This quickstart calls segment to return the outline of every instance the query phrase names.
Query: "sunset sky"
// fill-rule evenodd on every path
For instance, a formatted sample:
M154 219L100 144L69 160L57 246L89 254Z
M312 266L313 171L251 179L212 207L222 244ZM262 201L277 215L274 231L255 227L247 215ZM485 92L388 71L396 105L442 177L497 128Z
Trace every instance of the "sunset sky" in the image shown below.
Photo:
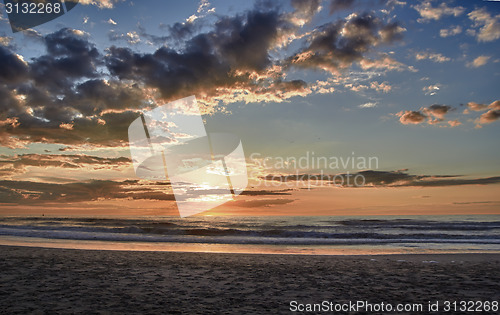
M241 1L85 0L64 16L29 30L13 33L2 4L0 20L0 214L9 215L169 215L178 213L169 182L141 180L134 172L128 142L128 127L141 113L189 95L196 96L208 132L227 132L239 136L244 149L250 181L246 191L233 201L202 214L255 215L500 214L500 89L500 1L472 1L325 0ZM282 167L270 162L311 156L341 159L376 158L377 164L331 167ZM364 177L363 187L333 185L333 175L348 173ZM296 175L310 174L315 182L300 180Z

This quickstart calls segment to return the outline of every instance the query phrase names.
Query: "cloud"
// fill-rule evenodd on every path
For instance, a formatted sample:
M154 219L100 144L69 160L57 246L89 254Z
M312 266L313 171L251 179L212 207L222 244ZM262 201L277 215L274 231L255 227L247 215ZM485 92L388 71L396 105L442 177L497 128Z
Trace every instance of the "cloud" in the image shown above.
M118 34L113 30L108 33L108 37L110 41L117 41L122 40L126 42L130 45L134 45L140 43L141 39L138 33L135 31L128 32L124 34Z
M401 68L400 64L385 55L380 60L369 60L364 58L364 54L381 44L389 43L400 38L401 33L404 29L400 27L397 23L385 24L378 18L369 14L362 14L352 13L345 20L326 24L312 32L308 39L308 45L302 49L289 59L290 65L295 67L304 68L320 69L335 74L339 74L341 70L346 69L356 62L360 62L363 69L378 68L382 68L390 70L397 70Z
M437 94L437 91L439 91L441 86L439 83L437 84L435 84L424 87L422 90L425 94L426 95L430 95L432 96Z
M372 14L354 14L319 27L311 26L301 35L302 26L294 22L298 16L309 20L321 8L320 1L293 1L293 12L286 12L276 6L259 4L252 9L233 16L216 16L212 24L180 23L166 28L167 34L159 36L149 34L141 27L126 34L109 33L110 39L131 45L142 42L162 45L158 49L142 53L127 46L113 45L102 51L98 50L88 34L80 30L64 28L44 36L37 33L36 38L45 46L45 52L27 61L15 51L16 47L0 45L0 140L5 147L18 148L31 143L56 143L74 146L85 145L122 147L127 145L127 130L129 123L139 116L140 111L189 95L196 95L204 115L224 110L227 104L238 102L283 102L293 98L326 91L332 91L334 87L319 87L318 83L286 78L288 73L298 68L308 70L324 69L336 75L337 85L354 73L341 71L358 64L369 72L411 69L385 54L379 54L377 60L365 57L378 47L400 39L404 29L395 21L387 22ZM368 87L383 92L390 91L391 85L372 81ZM289 50L280 50L299 38L299 43ZM106 8L116 1L98 2ZM209 7L204 0L200 5L202 11ZM164 45L171 40L176 45Z
M360 60L359 64L362 69L367 70L376 70L397 71L402 71L406 70L416 72L415 68L411 66L407 66L400 62L393 59L386 54L380 54L380 58L375 60L366 58Z
M415 54L415 59L419 61L422 60L429 60L440 63L448 61L452 60L451 59L443 55L438 53L423 52L419 52Z
M491 110L481 115L479 122L482 124L488 124L497 120L500 118L500 110Z
M462 125L462 123L460 121L456 120L452 120L448 121L448 122L451 127L456 127Z
M12 147L20 147L31 142L75 144L92 143L97 146L102 145L121 146L125 144L127 125L140 114L136 111L153 97L148 95L149 91L138 84L120 81L112 78L102 80L102 72L97 69L104 64L103 56L88 39L88 35L81 31L65 28L41 38L48 53L32 59L28 62L8 48L0 46L0 96L3 100L0 105L0 129L2 145ZM61 133L61 128L68 129Z
M371 108L376 107L378 103L376 102L369 102L365 103L357 106L360 108Z
M295 201L294 199L257 199L255 200L237 200L229 202L228 205L232 206L248 208L256 208L269 207L277 205L283 205L291 203Z
M303 25L310 22L315 15L322 9L320 0L291 0L291 4L295 11L291 18L295 20L294 24Z
M483 185L496 184L500 183L500 176L494 177L473 178L467 179L460 175L417 175L409 174L407 170L389 171L366 170L354 173L348 175L352 178L362 176L365 184L356 186L357 185L344 186L349 188L364 187L438 187L451 186L474 185ZM316 182L321 181L321 186L341 186L348 174L338 174L334 175L316 174L282 175L276 175L270 174L260 179L271 181L278 181L283 183L297 181L312 181Z
M365 90L371 89L376 91L379 92L387 93L391 91L392 90L392 86L388 84L389 83L385 81L381 83L380 83L376 81L372 81L372 82L366 84L354 83L344 83L344 87L349 89L355 92L361 92Z
M447 105L434 104L428 107L423 107L416 111L402 111L397 113L396 116L400 117L399 120L403 125L415 124L413 125L421 124L426 122L431 125L438 124L444 121L445 115L447 115L453 108ZM458 125L455 123L448 124L453 127Z
M3 46L9 46L10 43L12 39L11 37L4 36L0 36L0 45Z
M177 42L183 41L193 35L199 28L199 24L195 23L181 23L177 22L172 25L167 26L168 32L169 35L163 36L150 35L146 33L146 32L142 27L138 27L141 32L141 36L146 38L154 44L164 44L167 40L171 39Z
M419 111L402 111L396 114L396 115L400 117L399 120L402 124L406 125L411 124L419 124L425 121L427 117L426 115Z
M482 111L487 109L488 107L488 105L483 104L479 104L475 102L469 102L467 105L468 109L472 110L473 111Z
M490 204L495 203L493 204L500 203L497 201L474 201L470 202L453 202L453 204L462 205L479 204Z
M446 29L441 29L440 32L440 36L444 38L457 35L461 33L462 31L462 27L457 25L458 26L448 28Z
M471 29L471 34L475 35L478 42L488 42L496 40L500 38L500 14L493 16L484 8L480 8L473 11L468 14L469 19L474 22L474 27L479 28L479 30L475 30Z
M500 177L492 177L469 179L449 178L445 178L453 176L447 176L444 178L437 176L431 176L433 177L428 177L423 180L416 181L410 182L402 186L425 187L435 187L452 186L475 185L485 185L496 184L500 183Z
M76 169L92 169L97 170L106 168L107 169L117 169L131 164L131 158L125 157L109 158L85 155L73 155L41 154L23 154L25 155L4 156L0 156L0 170L3 170L3 175L18 175L26 170L27 167L31 167L46 168L50 167ZM6 170L13 170L12 172L7 174Z
M434 104L426 108L422 108L423 112L429 116L433 116L438 119L443 120L445 115L451 110L452 110L452 107L447 105Z
M492 56L487 56L481 55L483 56L479 56L476 58L471 62L467 64L468 67L472 67L477 68L486 65L489 60L491 57Z
M176 200L169 182L162 182L131 180L93 180L63 183L38 182L21 180L0 180L0 203L26 205L65 204L76 202L87 202L101 200L149 200L173 202ZM291 194L289 189L283 190L266 190L246 191L242 193L246 198L231 202L230 206L247 207L267 207L275 205L288 204L295 200L282 198ZM108 165L108 163L117 164L111 159L95 159L95 157L81 156L67 157L68 160L81 158L92 164L101 164ZM196 190L189 194L192 198L218 193L218 189ZM38 164L34 156L24 156L25 161L31 160L30 164ZM48 157L42 157L44 166L47 161L56 161L57 156L52 160ZM276 196L266 198L262 196ZM2 168L0 168L0 174L2 174Z
M125 0L79 0L79 3L83 5L94 5L102 9L104 8L107 9L111 9L113 8L115 3L122 2Z
M27 63L22 56L12 52L6 47L0 45L0 82L7 85L19 83L26 79L28 75L29 68Z
M487 107L488 111L487 112L482 114L477 122L480 124L488 124L500 119L500 101L498 100L493 102Z
M430 125L434 125L438 124L442 127L456 127L463 124L458 119L445 121L446 115L457 109L447 105L435 104L428 107L423 107L416 111L401 111L394 115L398 116L401 123L406 125L411 124L422 124L426 122ZM467 108L463 112L464 115L470 114L471 111L476 112L487 111L475 120L476 128L481 128L483 124L488 124L500 119L500 100L497 100L488 105L471 102L467 103ZM447 125L443 125L442 123L447 123Z
M101 200L122 199L164 200L175 201L173 193L165 192L165 188L159 189L155 183L143 184L135 180L120 181L102 180L95 180L80 182L60 184L10 180L0 180L0 203L30 204L61 203L77 202Z
M199 3L196 13L187 18L186 21L188 23L192 23L197 20L206 16L207 14L215 12L215 8L210 8L211 4L208 0L201 0Z
M418 22L427 22L431 20L438 20L442 17L451 15L457 17L464 13L465 9L461 6L453 7L449 7L446 3L442 3L436 7L432 7L432 1L427 0L417 5L411 6L420 13L421 18L418 19Z
M403 38L403 33L406 32L406 28L403 27L396 22L391 22L381 27L381 28L378 33L380 37L382 43L390 43L395 41L400 40Z
M114 20L110 18L107 22L109 24L113 25L117 25L117 24Z
M82 31L64 28L54 33L50 34L45 37L45 44L48 54L35 58L30 65L32 78L38 86L46 87L49 91L55 94L59 94L72 85L74 79L85 78L93 78L98 76L97 67L99 63L100 54L93 44L88 41L88 34Z
M142 83L158 90L163 98L170 99L195 94L199 97L214 97L225 102L230 97L238 98L239 93L249 94L248 101L253 101L252 96L261 101L267 99L276 101L278 94L287 98L293 96L295 92L299 94L307 93L305 81L286 81L282 79L281 68L274 66L269 53L276 42L282 22L277 12L265 12L251 11L243 16L221 18L215 25L215 31L197 35L186 41L184 50L180 52L163 46L151 54L138 54L127 48L111 46L106 57L106 65L112 75L122 80L129 80Z
M378 81L374 81L370 83L370 88L377 90L375 91L387 93L391 91L392 90L392 86L387 82L386 81L381 83L377 82Z
M256 196L269 195L291 195L290 191L292 190L290 189L285 189L281 190L249 190L243 191L240 195Z
M326 80L318 80L313 84L309 85L309 86L313 92L322 94L331 93L337 90L348 89L357 92L361 92L370 89L380 92L387 93L392 90L392 86L386 81L381 83L377 81L372 81L375 77L379 77L383 74L379 71L375 71L350 71L341 76L334 76L330 77Z

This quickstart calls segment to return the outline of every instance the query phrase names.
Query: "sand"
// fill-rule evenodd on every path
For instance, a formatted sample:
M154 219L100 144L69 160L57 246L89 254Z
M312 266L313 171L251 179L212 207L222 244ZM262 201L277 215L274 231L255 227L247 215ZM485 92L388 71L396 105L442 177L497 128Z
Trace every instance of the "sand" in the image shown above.
M383 255L377 256L321 256L155 252L103 251L0 246L0 313L20 313L53 314L80 313L107 314L111 313L230 314L289 314L292 301L305 305L326 301L339 304L366 300L371 303L421 303L427 307L429 301L500 300L500 255L492 254Z

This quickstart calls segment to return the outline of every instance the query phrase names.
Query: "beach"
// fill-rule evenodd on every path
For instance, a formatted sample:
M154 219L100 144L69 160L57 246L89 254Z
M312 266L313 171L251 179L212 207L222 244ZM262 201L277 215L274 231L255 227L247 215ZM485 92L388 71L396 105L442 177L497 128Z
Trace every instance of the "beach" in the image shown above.
M425 313L429 302L438 301L441 308L445 301L500 301L500 254L441 254L341 256L197 253L84 250L5 246L0 246L0 309L2 313L17 314L33 313L40 314L94 313L98 314L121 313L218 314L281 314L290 313L292 307L312 305L325 301L338 304L360 301L389 304L406 303L422 303Z

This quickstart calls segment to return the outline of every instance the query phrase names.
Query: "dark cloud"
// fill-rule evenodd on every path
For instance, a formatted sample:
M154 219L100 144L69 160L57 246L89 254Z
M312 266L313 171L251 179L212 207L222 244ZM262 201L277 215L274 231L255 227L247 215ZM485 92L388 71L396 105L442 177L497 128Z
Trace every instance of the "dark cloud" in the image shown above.
M4 180L0 182L0 202L7 203L26 203L24 204L60 201L69 202L98 200L100 198L107 198L119 196L123 193L118 190L124 183L109 181L93 181L85 183L54 184L50 183L42 183L26 181L8 181Z
M62 92L64 88L72 86L74 79L89 78L93 78L98 76L97 67L100 62L100 55L94 44L90 43L86 34L81 31L64 28L54 33L50 34L45 37L45 45L47 50L47 54L37 58L30 64L31 75L37 86L47 88L57 95Z
M0 45L0 126L0 141L7 137L2 137L2 129L7 130L13 128L19 124L19 123L15 117L22 109L22 104L15 89L20 84L29 77L29 68L27 63L18 55L14 53L8 48Z
M292 190L290 189L286 189L282 190L249 190L243 191L240 195L256 196L269 195L291 195L290 191Z
M230 70L227 66L220 63L215 56L203 53L203 50L194 50L181 54L169 48L163 47L158 50L153 54L139 54L132 52L129 48L110 47L107 59L107 66L112 74L123 80L130 80L138 82L143 82L147 85L159 89L163 97L168 98L186 95L191 91L195 93L204 87L209 87L213 84L217 84L221 86L231 83L227 74ZM204 44L198 43L201 47Z
M61 184L33 182L29 181L14 181L2 180L0 183L0 203L34 204L70 202L93 201L103 199L133 199L156 200L175 200L174 196L170 193L166 193L156 190L150 185L145 184L141 185L138 181L123 181L95 180L86 182L82 182ZM133 187L138 185L142 190Z
M28 70L27 64L20 56L13 53L6 47L0 45L0 82L4 84L12 84L21 82L27 78Z
M70 117L71 109L60 109L53 107L45 107L42 114L47 117L54 117L55 121L46 121L30 115L21 115L18 121L23 123L15 127L5 125L3 129L16 138L2 139L2 145L11 147L22 146L25 142L52 143L59 143L69 145L74 145L91 144L94 146L122 146L126 145L127 134L128 127L132 121L139 117L139 113L135 111L111 112L103 114L98 117ZM66 124L61 121L68 121Z
M0 45L0 140L3 146L18 147L35 142L71 145L92 144L98 146L121 146L126 144L128 124L138 117L140 109L195 94L207 113L215 112L217 105L238 102L281 102L295 96L305 96L316 90L303 80L287 80L285 71L291 66L312 69L324 69L332 72L348 67L354 62L362 60L364 55L377 45L398 39L401 31L397 23L386 23L371 14L357 15L325 25L305 35L305 48L290 57L275 58L274 52L296 40L296 35L320 8L320 0L293 0L294 12L285 12L273 2L260 1L253 9L234 16L217 16L211 26L197 20L166 26L166 33L158 36L149 34L139 24L138 31L126 35L126 40L143 40L162 47L151 53L141 53L126 47L112 46L100 52L85 32L66 28L44 36L37 33L26 33L44 44L46 53L27 61L14 52L14 47ZM167 41L175 41L176 45L162 46Z
M80 31L65 28L44 37L47 53L27 63L5 47L0 47L1 62L0 73L0 96L3 100L0 107L0 132L16 137L1 137L2 145L12 147L21 146L28 142L75 144L90 143L97 145L119 145L126 140L126 122L132 122L138 115L135 110L127 110L141 107L145 104L144 89L137 84L101 79L98 67L103 64L102 57L86 34ZM116 126L105 123L108 121L124 122Z
M483 185L496 184L500 183L500 176L495 177L480 178L472 179L455 179L457 178L449 179L437 179L425 180L414 182L402 186L408 186L431 187L451 186L472 185Z
M135 180L116 181L106 180L94 180L82 182L58 183L44 183L28 181L2 180L0 183L0 203L15 204L35 204L81 202L100 200L118 200L122 199L133 200L144 200L175 201L176 199L172 193L168 182L143 182ZM248 199L229 202L231 205L242 207L266 207L281 204L285 204L295 201L290 199ZM205 195L225 193L227 191L211 190L192 191L190 197L199 197ZM243 194L249 196L278 195L288 195L290 194L270 191L260 191L255 193L251 192L246 192ZM90 162L100 163L104 161L92 161Z
M125 84L118 81L110 81L102 79L92 79L84 82L76 86L74 93L68 94L66 101L75 109L85 116L100 115L104 110L113 109L123 109L135 108L144 101L144 93L141 87L137 84Z
M308 45L289 59L290 64L297 67L322 69L336 74L343 69L350 67L355 62L363 61L365 53L366 53L382 43L389 43L400 38L404 28L400 27L397 23L386 24L376 16L367 13L363 14L352 13L345 21L342 20L324 25L314 31L308 39Z
M262 71L271 64L269 52L277 35L277 30L279 23L279 15L275 12L268 12L264 13L252 11L244 16L229 17L221 18L215 25L215 31L197 35L185 42L185 49L181 52L166 47L162 47L152 54L138 54L127 48L110 47L106 59L106 65L112 74L123 80L132 80L144 83L148 86L158 88L164 98L169 98L194 94L214 93L214 89L228 87L237 84L251 85L249 78L235 74L236 71Z
M370 170L368 171L363 171L356 174L363 175L368 186L385 186L396 187L403 186L426 187L456 186L461 185L483 185L500 183L500 177L475 178L469 179L461 178L461 175L415 175L409 174L405 171L394 171L390 172L386 171L376 171Z
M500 203L497 201L474 201L472 202L454 202L452 203L458 205L462 205L479 204L493 204Z
M106 166L117 167L121 165L126 165L131 164L131 159L127 157L108 158L85 155L64 155L50 154L52 155L44 154L23 154L25 155L5 156L0 156L0 168L12 168L18 172L27 166L46 167L75 168L79 168L86 167L90 165L99 166Z
M295 201L294 199L259 199L255 200L239 200L233 201L228 203L228 205L232 206L248 208L254 208L269 207L277 205L283 205L291 203Z
M276 39L281 21L278 12L273 11L269 12L261 12L251 11L246 15L246 23L242 23L245 19L239 16L230 18L222 19L216 24L216 32L219 38L214 43L214 48L219 51L222 59L229 62L232 68L241 68L247 70L254 70L259 71L264 69L271 64L269 53Z
M47 53L28 62L23 61L19 56L1 46L0 96L4 100L0 109L0 132L16 137L1 137L3 146L17 147L29 142L77 144L93 141L105 135L117 134L110 125L105 126L103 110L131 107L136 109L144 103L143 93L137 86L120 84L117 80L108 82L95 77L101 76L97 68L103 64L102 57L84 32L65 28L43 37ZM125 139L122 132L119 139L110 137L105 140L106 144L115 145ZM95 141L95 145L104 144L102 141Z
M147 34L144 29L141 33L147 38L155 44L162 44L169 40L173 40L179 42L191 37L195 34L195 32L199 30L198 24L185 22L183 23L178 22L167 27L169 35L163 36L156 36Z
M361 176L364 180L363 186L361 177L357 180L358 185L354 184L347 187L403 187L407 186L416 187L436 187L447 186L470 185L479 185L496 184L500 183L500 176L494 177L466 179L459 175L413 175L404 170L396 171L382 171L368 170L350 174L340 174L332 175L320 174L268 175L261 179L271 181L278 181L283 183L297 181L305 182L310 181L322 186L335 185L346 186L347 181L347 177L351 178L351 183L354 183L353 179L357 176Z
M180 50L163 47L150 54L137 53L128 48L111 46L108 50L106 64L112 75L122 80L133 81L158 89L164 99L171 99L196 94L199 98L208 97L215 97L223 102L232 102L243 97L245 101L281 101L290 97L309 93L306 82L299 80L285 81L278 65L271 60L270 53L276 46L286 31L292 26L287 20L287 16L274 10L262 11L253 10L241 15L230 17L222 17L215 23L213 31L195 35L184 42L184 48ZM246 90L244 96L233 95L233 90ZM273 67L278 67L270 74Z

